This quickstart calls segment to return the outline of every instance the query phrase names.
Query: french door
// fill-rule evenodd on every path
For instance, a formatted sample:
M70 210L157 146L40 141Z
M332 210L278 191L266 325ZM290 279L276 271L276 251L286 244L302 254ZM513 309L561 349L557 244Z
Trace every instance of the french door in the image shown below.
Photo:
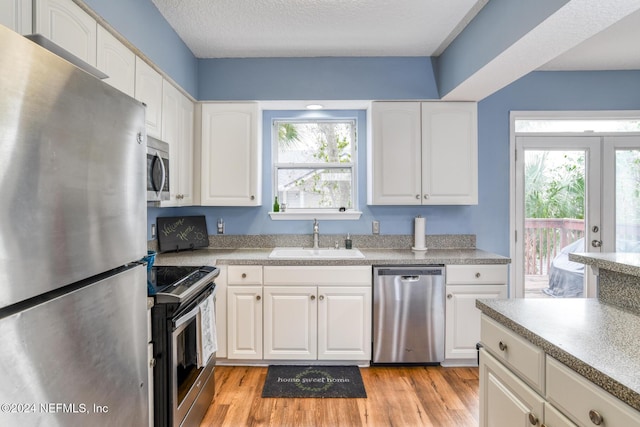
M640 252L640 136L516 136L515 189L515 228L514 243L515 297L593 297L597 296L596 277L583 264L570 261L567 254L574 252Z
M584 265L571 262L567 257L570 252L599 252L602 231L600 207L601 203L601 138L594 136L517 136L516 140L515 225L515 297L579 297L595 295L595 278L585 272Z

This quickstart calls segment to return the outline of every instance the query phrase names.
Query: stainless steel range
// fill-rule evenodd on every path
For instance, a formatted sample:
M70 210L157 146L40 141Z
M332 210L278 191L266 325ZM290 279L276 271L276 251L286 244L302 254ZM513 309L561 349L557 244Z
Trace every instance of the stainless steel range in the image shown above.
M156 365L154 369L154 414L155 426L178 426L199 425L213 397L215 389L214 376L216 341L214 302L216 287L214 280L219 274L219 269L213 267L153 266L148 274L150 292L155 298L155 304L152 310L152 333Z

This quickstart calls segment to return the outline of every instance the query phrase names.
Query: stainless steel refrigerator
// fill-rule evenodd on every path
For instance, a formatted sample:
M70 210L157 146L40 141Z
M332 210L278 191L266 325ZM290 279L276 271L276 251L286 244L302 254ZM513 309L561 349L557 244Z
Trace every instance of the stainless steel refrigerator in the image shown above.
M137 261L146 255L146 206L144 106L75 66L6 28L0 25L0 426L144 426L148 424L146 268Z

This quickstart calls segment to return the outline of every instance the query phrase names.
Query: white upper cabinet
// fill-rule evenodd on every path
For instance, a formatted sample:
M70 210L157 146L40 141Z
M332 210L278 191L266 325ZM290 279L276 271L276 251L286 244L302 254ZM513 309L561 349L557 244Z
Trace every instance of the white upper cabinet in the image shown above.
M162 124L163 78L161 74L156 71L144 61L136 56L135 75L135 98L146 105L146 114L145 118L147 134L161 140L162 136Z
M32 0L0 0L0 25L3 25L21 34L32 34Z
M193 138L194 110L193 103L165 79L163 83L162 122L162 140L169 144L171 164L169 180L170 184L170 201L162 202L162 206L180 206L193 204L193 150L194 142Z
M97 22L83 10L71 0L36 0L34 4L36 9L34 14L35 20L34 25L35 31L76 56L91 65L96 67L97 49Z
M261 206L261 170L262 158L260 138L261 120L258 103L202 103L201 122L200 204L207 206Z
M422 112L422 182L423 204L452 205L460 204L469 205L478 203L477 165L478 161L477 148L477 104L473 102L423 102L421 106Z
M421 176L422 172L421 153L421 129L420 102L374 102L372 109L372 149L368 150L369 156L369 204L402 205L421 204Z
M440 205L477 204L477 104L472 102L374 102L372 109L372 135L369 152L368 205Z
M109 76L104 81L128 95L133 97L135 93L135 71L136 57L134 53L109 32L99 25L97 31L97 68Z

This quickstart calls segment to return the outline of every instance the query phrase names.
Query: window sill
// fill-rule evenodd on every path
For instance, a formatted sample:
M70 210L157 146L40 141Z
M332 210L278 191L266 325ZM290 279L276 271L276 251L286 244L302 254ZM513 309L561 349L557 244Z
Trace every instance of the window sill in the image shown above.
M299 209L283 212L268 212L272 220L311 220L315 219L322 220L358 220L361 216L363 212L350 210L344 212L334 211L329 211L300 210Z

